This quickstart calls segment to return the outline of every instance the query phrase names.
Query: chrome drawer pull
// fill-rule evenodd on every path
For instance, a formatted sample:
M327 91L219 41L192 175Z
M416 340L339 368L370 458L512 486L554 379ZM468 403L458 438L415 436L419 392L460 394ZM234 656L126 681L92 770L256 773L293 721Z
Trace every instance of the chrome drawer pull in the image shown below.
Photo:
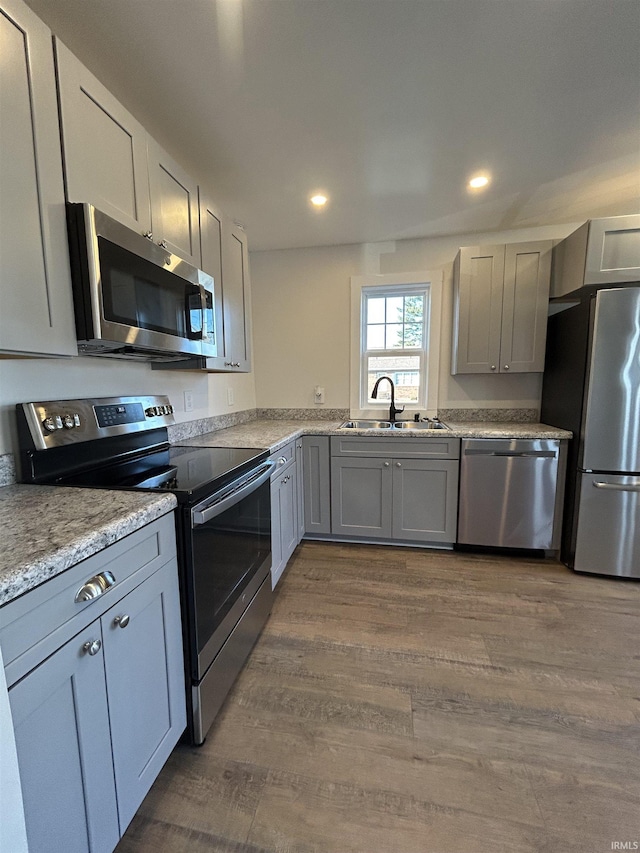
M126 628L130 621L130 616L127 614L125 614L120 616L116 616L113 621L114 627Z
M96 598L103 594L117 582L114 576L110 571L105 571L89 579L83 585L77 592L74 599L76 603L82 603Z

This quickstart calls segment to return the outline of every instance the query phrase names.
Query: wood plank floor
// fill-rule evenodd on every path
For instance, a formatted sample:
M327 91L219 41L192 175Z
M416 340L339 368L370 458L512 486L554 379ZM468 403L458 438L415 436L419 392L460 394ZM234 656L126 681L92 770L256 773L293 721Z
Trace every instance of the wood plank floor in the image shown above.
M119 845L116 853L451 853L603 853L616 843L640 843L640 583L576 575L555 562L415 549L305 542L297 550L284 577L270 620L202 748L177 747Z

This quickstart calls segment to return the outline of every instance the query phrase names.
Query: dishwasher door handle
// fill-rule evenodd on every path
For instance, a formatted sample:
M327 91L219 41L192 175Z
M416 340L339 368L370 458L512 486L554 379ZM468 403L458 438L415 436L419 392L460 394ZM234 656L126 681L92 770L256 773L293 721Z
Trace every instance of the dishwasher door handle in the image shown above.
M468 456L500 457L521 458L556 458L556 451L490 451L470 449L465 449L464 454Z

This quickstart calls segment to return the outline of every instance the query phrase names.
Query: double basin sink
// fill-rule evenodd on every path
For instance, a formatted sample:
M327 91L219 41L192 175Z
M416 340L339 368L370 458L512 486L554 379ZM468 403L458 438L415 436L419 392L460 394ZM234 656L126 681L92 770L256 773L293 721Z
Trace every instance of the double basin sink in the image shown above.
M339 428L354 429L362 429L421 430L448 430L451 429L439 421L399 421L393 422L387 421L365 420L350 420L341 424Z

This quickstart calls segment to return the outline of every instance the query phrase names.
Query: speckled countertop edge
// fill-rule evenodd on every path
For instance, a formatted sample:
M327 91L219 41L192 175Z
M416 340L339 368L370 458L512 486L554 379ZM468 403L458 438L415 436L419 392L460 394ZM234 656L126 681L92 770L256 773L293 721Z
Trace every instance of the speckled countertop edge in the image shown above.
M571 439L571 432L548 425L536 423L497 423L475 422L448 423L449 430L436 431L422 430L360 429L341 429L340 422L312 421L307 422L265 419L205 434L177 443L192 446L217 447L246 447L265 448L275 452L292 440L304 435L324 435L387 436L410 438L497 438L520 439Z
M173 495L50 486L11 485L0 488L0 512L3 520L0 529L0 607L174 509L178 503Z

